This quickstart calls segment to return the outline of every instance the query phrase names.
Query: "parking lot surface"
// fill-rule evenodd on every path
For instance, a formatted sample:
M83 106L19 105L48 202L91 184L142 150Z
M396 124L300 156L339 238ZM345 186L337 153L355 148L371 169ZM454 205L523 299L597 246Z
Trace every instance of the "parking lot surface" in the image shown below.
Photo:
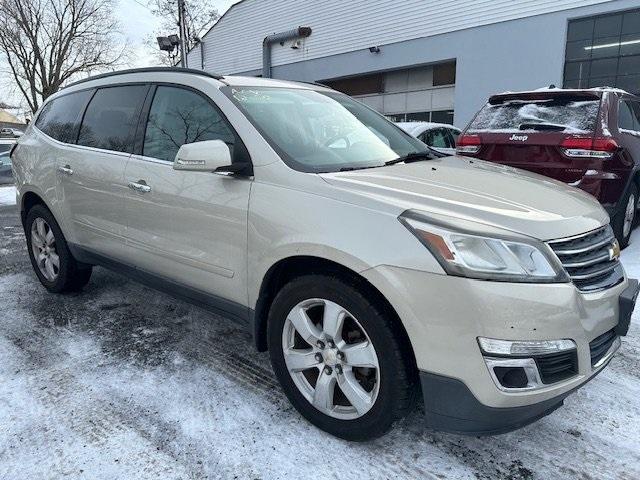
M288 403L274 378L267 354L254 352L249 335L232 322L168 297L98 267L89 284L82 293L62 296L46 293L31 270L16 206L0 206L0 476L1 480L61 478L211 479L349 478L556 479L640 479L640 314L635 312L631 328L618 355L601 375L566 400L565 406L540 421L518 431L496 437L476 438L434 432L423 426L419 408L385 437L369 443L350 443L331 437L308 424ZM640 231L636 231L631 246L622 253L629 276L640 276Z

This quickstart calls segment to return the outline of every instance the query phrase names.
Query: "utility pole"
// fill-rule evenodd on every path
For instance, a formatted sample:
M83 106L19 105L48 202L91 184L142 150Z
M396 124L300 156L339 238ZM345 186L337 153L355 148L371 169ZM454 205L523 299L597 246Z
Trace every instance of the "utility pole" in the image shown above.
M178 20L180 43L179 48L180 46L181 67L187 67L186 47L185 43L187 40L188 36L186 23L185 6L184 0L178 0Z

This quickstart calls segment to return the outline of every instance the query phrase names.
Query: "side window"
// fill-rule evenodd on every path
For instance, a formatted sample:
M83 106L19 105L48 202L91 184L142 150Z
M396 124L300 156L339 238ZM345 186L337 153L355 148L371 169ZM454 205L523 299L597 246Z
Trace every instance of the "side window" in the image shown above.
M91 147L122 152L131 152L133 141L141 107L148 87L141 85L133 86L119 86L102 88L97 91L86 110L82 123L78 140L78 144Z
M436 148L450 148L450 141L447 134L444 129L440 128L429 130L424 133L425 138L425 143L430 146Z
M221 140L231 146L235 143L235 135L223 117L211 103L205 97L192 91L177 87L159 86L156 91L150 110L145 135L143 149L143 155L173 162L180 146L184 144L210 140Z
M620 129L632 131L637 130L638 128L637 122L630 102L624 101L619 102L618 125Z
M640 133L640 102L636 101L630 103L634 116L635 119L634 124L634 130L638 133Z
M457 144L458 138L461 132L457 130L453 129L448 129L450 134L452 146L451 148L455 148L456 144Z
M59 97L47 103L42 109L36 121L35 126L47 135L59 141L67 143L75 143L78 132L79 121L79 117L83 108L93 92L89 90L70 94Z

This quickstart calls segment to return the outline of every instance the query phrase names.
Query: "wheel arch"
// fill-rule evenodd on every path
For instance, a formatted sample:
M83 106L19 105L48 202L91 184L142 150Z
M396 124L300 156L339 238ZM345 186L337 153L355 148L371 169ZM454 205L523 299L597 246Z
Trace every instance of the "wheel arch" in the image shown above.
M44 206L53 213L51 208L44 199L42 195L33 190L28 190L21 193L20 197L20 212L21 220L23 227L24 227L28 211L36 205L40 204Z
M368 298L373 298L386 314L392 318L397 328L403 348L409 353L412 368L417 374L416 357L407 332L397 312L379 289L356 271L337 262L320 257L308 255L298 255L281 259L269 268L262 281L253 317L253 333L256 349L262 352L268 350L267 339L267 331L268 315L272 302L280 288L293 279L303 275L314 274L334 275L348 282L365 291Z

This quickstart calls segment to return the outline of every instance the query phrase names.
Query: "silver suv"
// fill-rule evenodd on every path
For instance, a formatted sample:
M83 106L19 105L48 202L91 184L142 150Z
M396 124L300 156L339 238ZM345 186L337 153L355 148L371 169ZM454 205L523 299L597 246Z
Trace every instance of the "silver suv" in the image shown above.
M419 393L423 395L427 422L432 428L475 434L499 433L525 425L557 408L566 396L592 378L608 363L626 333L639 284L625 276L606 212L589 194L534 174L465 157L442 157L364 105L322 86L256 78L216 76L197 71L155 68L100 75L75 84L48 99L12 153L27 246L37 278L52 293L81 289L89 280L94 265L101 265L247 325L259 351L269 351L273 368L287 396L303 416L322 429L346 439L363 440L383 434L411 408Z

